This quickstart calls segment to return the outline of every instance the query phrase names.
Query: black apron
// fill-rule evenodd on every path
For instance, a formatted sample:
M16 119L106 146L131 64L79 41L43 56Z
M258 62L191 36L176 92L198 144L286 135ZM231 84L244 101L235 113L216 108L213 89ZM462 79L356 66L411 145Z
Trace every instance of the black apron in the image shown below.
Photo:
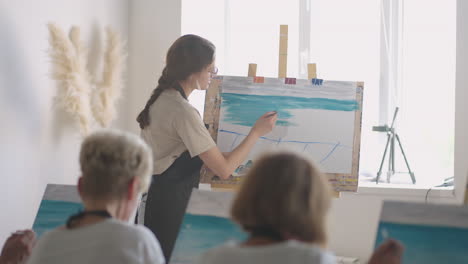
M200 176L200 170L203 164L202 160L198 156L191 158L187 150L178 157L168 169L161 174L157 175L153 175L153 180L149 189L146 204L144 218L144 225L152 231L159 241L167 263L169 262L187 206L193 188L198 188Z

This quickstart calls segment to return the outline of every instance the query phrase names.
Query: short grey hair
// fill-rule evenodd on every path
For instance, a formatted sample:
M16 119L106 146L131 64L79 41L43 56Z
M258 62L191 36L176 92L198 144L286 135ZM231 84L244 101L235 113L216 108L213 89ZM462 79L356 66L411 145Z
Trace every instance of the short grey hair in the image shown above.
M86 137L81 146L80 157L80 163L82 175L82 191L84 195L92 199L121 199L127 192L127 187L130 180L136 176L140 179L139 191L143 192L147 191L151 178L152 160L152 154L151 150L141 138L133 134L116 130L101 130Z

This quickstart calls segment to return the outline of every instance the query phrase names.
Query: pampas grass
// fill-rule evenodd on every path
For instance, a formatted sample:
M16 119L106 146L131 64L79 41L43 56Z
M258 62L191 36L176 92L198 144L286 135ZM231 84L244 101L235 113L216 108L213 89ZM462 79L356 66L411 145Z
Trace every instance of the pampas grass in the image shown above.
M65 33L56 25L51 22L48 26L50 36L49 41L51 48L49 52L52 63L51 76L57 83L57 93L54 99L55 105L69 113L73 117L78 120L81 134L85 137L90 131L90 124L91 110L89 96L90 92L90 84L88 79L86 79L87 73L83 72L84 66L80 64L84 63L78 58L76 49L72 43L67 37Z
M116 112L115 105L117 100L120 96L123 83L124 62L123 45L119 35L109 27L106 30L107 39L106 46L106 50L104 56L103 77L101 82L97 84L95 89L92 94L92 110L97 122L103 127L107 127L116 116Z
M91 130L95 122L102 127L109 127L111 122L115 119L116 115L115 105L123 86L123 77L125 56L123 54L123 45L119 35L108 27L106 31L107 37L106 50L104 56L103 76L99 82L91 80L97 80L98 78L91 78L87 66L87 51L81 39L79 27L72 27L69 34L69 39L66 35L57 25L50 23L48 25L50 37L49 42L51 47L49 53L52 62L51 75L52 79L57 82L57 92L54 98L54 103L56 107L69 113L73 118L77 120L80 128L81 135L86 136Z

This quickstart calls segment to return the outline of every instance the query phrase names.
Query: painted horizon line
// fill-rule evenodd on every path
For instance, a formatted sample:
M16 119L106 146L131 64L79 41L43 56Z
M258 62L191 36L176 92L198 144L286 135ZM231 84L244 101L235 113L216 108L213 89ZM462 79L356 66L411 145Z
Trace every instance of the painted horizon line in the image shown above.
M313 98L286 96L276 96L258 95L246 94L222 93L222 106L225 111L223 121L234 125L253 126L258 118L265 113L269 111L276 111L278 115L277 125L282 126L296 126L298 125L287 120L294 116L287 110L308 109L314 109L334 111L355 111L359 109L359 103L355 100L343 100L324 98Z

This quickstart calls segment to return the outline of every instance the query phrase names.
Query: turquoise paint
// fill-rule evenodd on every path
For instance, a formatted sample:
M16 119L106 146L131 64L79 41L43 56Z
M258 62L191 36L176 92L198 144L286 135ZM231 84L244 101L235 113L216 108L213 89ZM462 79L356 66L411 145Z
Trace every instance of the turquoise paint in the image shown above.
M227 218L204 215L197 215L186 213L183 220L171 259L171 263L176 264L184 264L193 263L195 259L207 250L221 245L231 240L240 242L247 238L247 234L243 231L233 222Z
M49 231L65 224L67 220L71 215L75 214L83 209L83 205L79 203L71 202L60 201L50 200L42 200L35 220L33 225L33 229L36 233L39 238L44 232Z
M468 263L468 229L464 228L447 227L443 226L431 226L407 224L400 224L381 221L379 225L376 241L376 247L382 243L386 239L383 233L386 232L390 238L398 240L404 245L405 249L403 256L403 263L416 264L429 264L452 263Z
M258 118L265 113L271 111L278 111L278 120L276 125L283 126L298 126L289 120L294 116L289 110L304 109L317 109L335 111L355 111L359 109L359 103L355 100L342 100L323 98L310 98L285 96L250 95L246 94L222 93L223 105L222 105L225 112L223 121L232 124L252 127Z

